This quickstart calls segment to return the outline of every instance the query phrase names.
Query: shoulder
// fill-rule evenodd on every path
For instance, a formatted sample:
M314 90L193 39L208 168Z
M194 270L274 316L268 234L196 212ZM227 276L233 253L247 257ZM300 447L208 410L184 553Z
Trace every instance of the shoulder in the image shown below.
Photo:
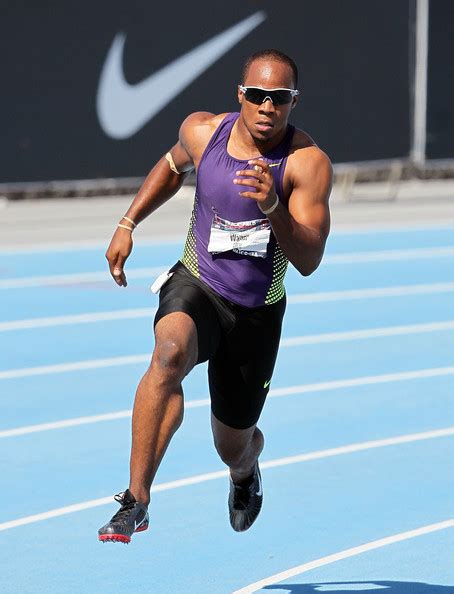
M198 111L190 114L186 117L181 126L182 129L189 129L200 126L205 127L217 127L222 120L228 115L228 112L219 114L214 114L210 112Z
M228 113L216 114L208 112L195 112L188 115L181 125L179 133L179 137L180 143L184 146L188 153L197 158L197 155L202 153L209 141L211 137L224 118L228 115Z
M290 175L295 181L305 179L312 179L319 176L331 181L332 177L332 164L327 154L319 148L311 136L302 130L296 129L293 140L288 159L288 167Z

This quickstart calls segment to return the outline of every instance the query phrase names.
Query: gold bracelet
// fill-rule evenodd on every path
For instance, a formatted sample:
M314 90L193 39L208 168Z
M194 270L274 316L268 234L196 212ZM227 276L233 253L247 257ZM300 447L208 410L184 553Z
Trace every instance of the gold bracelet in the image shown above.
M127 221L132 224L134 228L137 227L137 224L131 219L126 216L124 216L121 218Z
M131 231L132 233L134 229L135 228L127 226L120 223L117 226Z

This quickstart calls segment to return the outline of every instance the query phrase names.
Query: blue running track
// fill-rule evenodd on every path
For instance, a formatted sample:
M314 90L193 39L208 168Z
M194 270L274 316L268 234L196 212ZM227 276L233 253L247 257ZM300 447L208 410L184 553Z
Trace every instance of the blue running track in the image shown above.
M289 300L277 368L260 424L267 442L261 459L264 489L264 510L251 530L240 535L231 531L226 510L228 480L211 440L205 364L195 369L185 383L186 420L172 442L157 477L150 510L150 530L134 536L129 546L98 543L97 530L118 507L111 495L127 488L130 439L130 415L136 384L146 368L153 345L152 322L157 299L148 289L154 274L180 257L181 244L138 244L126 266L130 276L128 289L119 289L108 276L102 249L4 253L0 273L0 469L2 480L0 513L1 589L2 593L86 593L219 594L259 592L304 594L374 592L389 594L454 594L454 227L415 229L408 228L332 234L323 265L312 277L302 278L291 268L286 283Z

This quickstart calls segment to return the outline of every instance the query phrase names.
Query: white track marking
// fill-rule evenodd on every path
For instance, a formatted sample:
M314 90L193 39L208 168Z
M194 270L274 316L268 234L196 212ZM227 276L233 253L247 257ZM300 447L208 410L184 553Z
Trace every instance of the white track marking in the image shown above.
M100 249L105 251L106 247L106 238L102 239L97 239L90 241L83 240L77 241L72 241L28 243L23 243L16 246L9 247L3 246L0 249L0 254L6 254L11 255L31 253L32 254L49 252L51 253L58 252L96 250Z
M100 250L105 251L107 246L107 236L98 239L88 240L60 241L52 242L24 243L8 247L0 246L0 254L16 255L29 253L33 255L37 253L58 253L83 251L92 250ZM180 234L167 234L160 239L156 239L136 238L134 242L135 246L163 248L172 245L180 246L186 237L186 233ZM431 230L450 228L449 222L434 223L431 227L416 228L412 226L409 230ZM393 232L396 228L393 226L385 231ZM356 228L353 228L352 233L356 233ZM365 231L370 230L365 227ZM377 228L373 227L374 231Z
M66 325L74 325L98 322L112 321L128 319L145 318L149 318L156 313L157 307L147 308L126 309L114 311L94 312L79 314L46 317L18 320L7 322L0 322L0 332L32 329L37 328L52 327Z
M346 253L326 255L323 260L323 265L351 264L373 262L402 261L454 256L454 246L423 248ZM33 287L69 285L105 281L113 282L107 270L102 271L59 275L37 276L18 278L0 279L0 289L15 289ZM166 266L126 269L127 278L152 278L170 266L170 264Z
M105 421L111 421L131 417L133 411L129 410L115 412L102 414L98 415L86 416L74 418L58 421L25 426L7 430L0 431L0 438L10 437L65 428L97 423Z
M0 372L0 380L5 379L60 373L117 366L137 364L150 361L152 356L149 354L143 354L139 355L123 356L100 359L96 359L67 363L26 368L13 369Z
M335 254L329 254L325 256L322 261L322 265L365 263L371 262L405 261L410 260L427 259L441 257L450 257L454 255L454 246L447 246L445 247L417 248L407 249L391 250L371 251Z
M447 282L445 283L440 283L409 285L360 289L345 290L314 293L307 293L288 295L287 300L289 304L293 304L323 302L349 300L353 300L373 298L394 297L413 295L433 294L449 292L454 292L454 282Z
M305 335L297 337L289 337L281 340L280 346L286 348L312 344L328 343L384 337L445 331L454 330L454 321L449 321L399 326L366 329L333 333L324 333L313 335ZM69 372L86 369L93 369L142 363L150 360L151 354L139 354L141 355L122 356L51 365L12 369L0 371L0 380L13 378Z
M2 279L0 279L0 289L16 289L34 287L57 286L61 286L86 283L101 282L114 282L107 269L103 271L78 273L62 275L34 276L30 277ZM126 270L127 278L151 278L159 274L169 267L159 266L157 267L139 268Z
M300 385L271 389L268 394L269 398L333 390L360 386L428 378L454 375L454 366L450 367L435 368L412 371L361 377ZM11 437L33 433L89 424L131 417L131 409L116 412L82 417L21 427L0 431L0 438ZM185 403L185 409L202 407L210 405L210 398L190 400Z
M454 375L454 366L433 368L411 371L368 376L309 384L305 384L284 388L277 388L270 391L269 395L274 397L285 396L292 394L300 394L359 386L411 380Z
M58 421L25 426L7 430L0 431L0 438L12 437L34 433L66 428L71 427L121 419L132 417L132 409L96 415L79 417ZM185 403L185 409L196 408L210 405L210 399L200 399L198 400L190 400Z
M409 221L408 225L402 226L400 222L389 222L366 223L362 222L354 223L337 223L334 230L330 235L334 237L339 236L368 234L372 231L380 233L399 233L425 231L453 229L453 226L449 219L442 221L435 217L429 221L427 225L422 225L420 221Z
M299 455L261 462L261 469L273 468L283 466L358 452L368 450L437 438L454 436L454 426L442 429L405 435L379 440L369 441L351 444L344 446L311 452ZM113 497L109 496L59 508L1 523L0 531L2 531L29 524L107 504L112 502ZM152 487L152 493L165 491L227 477L228 470L217 471L159 484Z
M359 340L373 338L425 333L454 330L454 320L449 321L420 324L396 326L366 329L354 331L348 331L332 333L325 333L313 335L308 335L296 337L290 337L282 339L280 345L282 347L290 347L308 344L313 344L328 343L342 341Z
M287 296L287 300L290 305L296 305L304 303L313 303L388 297L398 297L411 295L434 294L449 292L454 292L454 282L450 283L440 283L417 285L411 285L366 289L361 289L315 293L292 294ZM0 322L0 332L14 331L57 326L120 320L124 319L147 318L155 314L156 308L139 308L89 313L26 319Z
M339 561L380 548L438 531L454 527L454 519L449 519L444 521L424 526L416 529L403 532L373 541L351 548L311 561L266 578L233 592L233 594L251 594L258 591L267 586L275 584L296 576L333 563ZM285 583L282 588L285 589Z
M323 450L282 458L261 463L260 467L265 469L293 464L353 453L366 450L414 442L443 437L454 436L454 426L443 429L404 435L396 437L350 444L345 446Z

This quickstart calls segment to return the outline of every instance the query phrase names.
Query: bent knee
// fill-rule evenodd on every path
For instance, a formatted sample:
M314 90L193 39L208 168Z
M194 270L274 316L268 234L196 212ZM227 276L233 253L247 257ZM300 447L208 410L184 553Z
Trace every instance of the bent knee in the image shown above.
M181 379L189 372L193 365L194 354L188 349L183 347L182 345L171 339L157 341L152 358L151 367L167 376L179 377Z

